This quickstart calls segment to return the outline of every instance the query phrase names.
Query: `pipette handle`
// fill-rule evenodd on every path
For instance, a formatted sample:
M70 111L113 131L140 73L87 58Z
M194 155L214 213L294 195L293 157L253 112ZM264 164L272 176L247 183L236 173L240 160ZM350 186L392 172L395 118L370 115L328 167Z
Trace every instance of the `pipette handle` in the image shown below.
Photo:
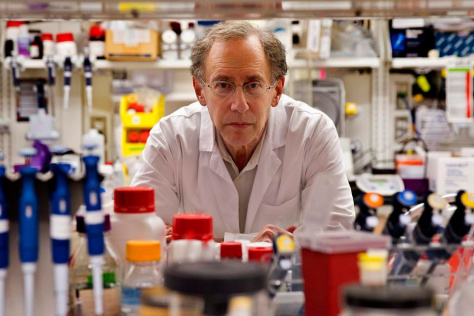
M465 222L465 213L466 209L465 205L461 201L461 196L466 192L462 190L457 193L455 203L456 209L450 219L446 227L443 235L442 240L450 244L457 244L461 243L463 239L468 233L471 227L471 225Z
M84 183L84 202L87 210L86 217L88 244L89 255L101 255L105 252L103 226L104 220L104 216L101 209L101 205L100 184L97 166L100 158L97 156L87 156L83 158L86 168L86 175Z
M38 202L34 187L35 177L37 172L35 168L29 167L23 167L20 171L22 179L22 192L20 198L20 217L19 221L20 239L19 245L20 251L20 258L22 263L31 262L37 262L38 258L38 242L39 237L38 232L39 231L38 224Z

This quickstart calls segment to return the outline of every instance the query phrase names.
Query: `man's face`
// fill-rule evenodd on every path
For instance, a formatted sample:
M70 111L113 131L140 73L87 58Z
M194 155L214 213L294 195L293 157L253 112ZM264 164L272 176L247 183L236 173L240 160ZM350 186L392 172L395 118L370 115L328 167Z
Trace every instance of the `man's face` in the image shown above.
M257 37L253 36L245 39L237 39L214 43L210 50L206 62L206 67L203 80L207 85L217 81L226 81L236 85L235 93L227 96L216 95L211 89L195 79L193 83L200 103L208 107L211 119L226 144L236 148L257 144L261 137L269 116L270 106L277 106L283 87L284 79L280 79L274 88L269 89L262 95L257 97L248 95L243 91L243 85L254 82L260 82L265 86L270 86L274 84L271 80L270 68L267 61L261 44Z

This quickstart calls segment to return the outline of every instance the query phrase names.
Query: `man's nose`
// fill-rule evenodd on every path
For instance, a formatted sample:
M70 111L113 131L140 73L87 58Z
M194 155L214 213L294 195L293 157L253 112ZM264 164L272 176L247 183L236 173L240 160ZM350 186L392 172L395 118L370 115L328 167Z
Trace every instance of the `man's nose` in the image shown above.
M245 113L249 108L246 100L246 96L245 94L242 86L236 86L236 89L231 97L232 99L231 111L236 111L240 113Z

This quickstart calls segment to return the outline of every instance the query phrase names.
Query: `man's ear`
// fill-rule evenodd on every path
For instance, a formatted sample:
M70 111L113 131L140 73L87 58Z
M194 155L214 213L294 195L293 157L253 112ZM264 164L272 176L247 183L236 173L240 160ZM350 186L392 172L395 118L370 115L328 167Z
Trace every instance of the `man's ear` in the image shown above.
M275 108L278 104L282 94L285 81L285 77L280 77L282 78L278 79L275 88L275 90L271 105Z
M204 89L199 80L194 77L193 78L193 85L195 92L196 96L198 100L202 106L206 106L207 105L204 94Z

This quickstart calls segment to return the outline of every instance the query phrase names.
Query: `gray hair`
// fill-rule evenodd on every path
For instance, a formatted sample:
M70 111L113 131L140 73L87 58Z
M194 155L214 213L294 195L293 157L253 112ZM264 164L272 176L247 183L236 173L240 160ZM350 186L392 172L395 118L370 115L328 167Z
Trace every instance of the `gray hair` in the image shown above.
M191 74L196 78L204 80L205 63L209 52L212 46L216 42L247 38L253 35L257 36L261 43L270 67L272 83L284 76L287 72L286 55L284 46L269 29L261 29L256 27L245 21L226 21L217 24L210 28L204 37L198 40L192 48L191 59L192 63L191 70Z

